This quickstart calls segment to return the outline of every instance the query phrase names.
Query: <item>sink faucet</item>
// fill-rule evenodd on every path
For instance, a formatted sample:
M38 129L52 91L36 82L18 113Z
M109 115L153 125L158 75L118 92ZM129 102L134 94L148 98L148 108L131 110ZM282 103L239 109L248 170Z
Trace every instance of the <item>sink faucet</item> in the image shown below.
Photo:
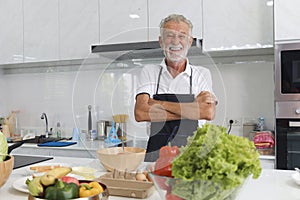
M48 122L46 113L42 113L41 118L42 120L45 119L46 127L45 134L45 136L47 139L49 134L48 129Z

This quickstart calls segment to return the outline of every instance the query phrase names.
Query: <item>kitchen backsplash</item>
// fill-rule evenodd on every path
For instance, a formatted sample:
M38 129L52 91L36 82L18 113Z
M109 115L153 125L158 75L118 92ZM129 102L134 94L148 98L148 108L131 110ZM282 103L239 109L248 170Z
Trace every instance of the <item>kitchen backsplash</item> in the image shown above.
M20 110L19 119L20 126L23 128L29 128L36 127L39 135L44 130L45 122L39 118L44 111L48 115L49 127L55 127L57 121L61 123L65 131L66 135L71 135L72 128L77 126L81 129L87 129L88 105L92 105L93 121L94 129L98 120L111 120L113 114L125 113L129 115L128 131L128 135L140 138L147 138L147 123L139 123L135 122L133 113L135 94L135 83L141 67L120 66L120 62L116 64L102 64L102 66L87 67L85 64L75 70L60 71L56 71L51 68L47 72L3 74L3 69L0 73L0 90L1 94L0 103L0 117L8 116L11 110ZM216 117L213 123L227 126L226 120L229 118L241 119L242 123L254 120L261 116L265 117L266 127L270 130L274 130L274 79L273 62L267 61L263 62L215 63L206 63L204 66L209 68L212 73L214 90L219 100ZM233 126L231 134L242 135L242 126ZM193 65L202 65L202 60L195 57L189 59ZM152 62L160 62L160 60L155 60Z

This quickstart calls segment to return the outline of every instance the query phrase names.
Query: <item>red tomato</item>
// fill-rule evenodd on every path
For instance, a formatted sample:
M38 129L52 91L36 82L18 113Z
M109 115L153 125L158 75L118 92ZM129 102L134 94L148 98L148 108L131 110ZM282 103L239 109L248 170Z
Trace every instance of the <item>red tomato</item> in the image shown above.
M167 193L165 197L166 200L184 200L184 199L177 196L173 194L169 193Z
M78 179L77 179L73 177L67 176L65 176L61 178L62 181L66 183L74 183L79 186L79 182Z

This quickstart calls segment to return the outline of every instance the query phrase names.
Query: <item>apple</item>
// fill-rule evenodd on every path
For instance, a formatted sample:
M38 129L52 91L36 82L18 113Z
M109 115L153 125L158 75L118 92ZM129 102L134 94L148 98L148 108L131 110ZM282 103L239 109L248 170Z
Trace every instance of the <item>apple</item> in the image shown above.
M80 185L78 179L75 178L70 176L64 176L60 179L64 182L67 183L74 183L79 186Z

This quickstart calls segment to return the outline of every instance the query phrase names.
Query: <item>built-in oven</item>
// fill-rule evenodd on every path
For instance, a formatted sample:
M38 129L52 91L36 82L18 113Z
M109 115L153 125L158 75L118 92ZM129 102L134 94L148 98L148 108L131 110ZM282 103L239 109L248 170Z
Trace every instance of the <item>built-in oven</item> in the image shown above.
M276 151L276 168L279 169L293 169L296 167L300 167L300 119L276 119L276 138L277 142Z
M275 130L276 140L276 169L294 169L294 167L300 167L300 43L286 43L284 44L275 44L275 100L276 126Z

